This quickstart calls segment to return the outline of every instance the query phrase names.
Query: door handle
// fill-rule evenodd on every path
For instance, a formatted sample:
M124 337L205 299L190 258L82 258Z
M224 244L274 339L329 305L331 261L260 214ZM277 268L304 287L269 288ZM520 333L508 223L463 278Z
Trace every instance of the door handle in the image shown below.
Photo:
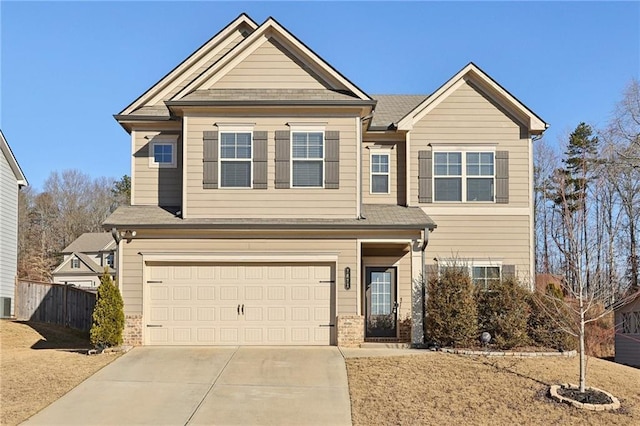
M237 315L240 315L240 304L238 304L237 309Z
M397 312L399 304L396 300L393 304L392 314L393 312L393 314L397 314Z
M244 315L244 305L243 303L241 309L242 315Z

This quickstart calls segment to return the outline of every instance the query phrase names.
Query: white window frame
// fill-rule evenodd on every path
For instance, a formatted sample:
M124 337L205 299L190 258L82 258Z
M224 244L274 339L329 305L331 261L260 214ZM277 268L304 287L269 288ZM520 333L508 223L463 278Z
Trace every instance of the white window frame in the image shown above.
M499 268L499 275L498 280L503 280L503 265L502 261L480 260L456 259L438 259L438 275L442 274L442 268L453 267L462 268L466 269L469 276L473 284L476 285L473 281L473 267L495 267ZM486 286L484 288L486 291Z
M253 165L254 143L253 126L239 127L225 127L219 127L218 138L218 189L232 189L236 190L241 189L253 189ZM251 153L250 158L222 158L222 134L237 134L240 133L250 133ZM244 187L224 186L222 184L222 161L229 162L250 162L249 173L249 186Z
M369 190L371 195L387 195L391 193L391 151L388 149L370 149L369 168L369 180L370 186ZM388 160L387 165L388 165L388 169L386 173L378 172L373 173L373 156L375 155L386 156ZM382 176L386 176L388 183L387 188L387 192L373 192L373 175Z
M79 269L80 267L80 260L76 257L74 256L71 260L71 269Z
M289 156L290 166L290 188L307 189L324 189L325 185L326 172L325 168L326 146L325 126L312 126L298 127L290 126ZM293 152L293 137L294 133L322 133L322 158L298 158L294 159ZM294 161L321 161L322 168L321 186L295 186L294 183L294 166L293 168Z
M177 135L160 135L158 136L154 136L149 143L149 168L177 168ZM159 163L155 161L155 156L154 152L155 146L159 145L170 145L172 148L172 158L170 163Z
M496 158L494 146L486 146L444 147L446 146L438 147L434 146L432 153L432 185L433 203L496 203ZM467 153L491 153L493 156L493 176L476 176L467 174ZM481 201L467 200L467 180L475 178L493 179L493 196L491 201ZM436 199L436 178L447 178L461 178L461 199L458 201L442 201ZM436 175L436 154L441 153L461 153L461 175Z

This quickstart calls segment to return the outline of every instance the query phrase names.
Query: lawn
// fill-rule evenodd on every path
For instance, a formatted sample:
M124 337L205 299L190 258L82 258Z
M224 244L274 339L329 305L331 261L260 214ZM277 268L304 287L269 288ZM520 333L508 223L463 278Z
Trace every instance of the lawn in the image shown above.
M57 326L39 323L24 323L7 320L0 320L0 421L1 425L17 425L62 396L98 370L115 359L117 355L86 356L86 351L90 346L87 337L80 333Z
M546 397L548 385L565 382L578 383L578 358L502 358L468 357L437 352L428 352L423 355L381 358L352 358L346 360L351 398L353 425L440 425L444 424L493 425L517 424L608 425L640 425L640 370L595 358L588 358L587 385L608 390L621 400L621 409L616 412L595 412L585 411L552 401Z

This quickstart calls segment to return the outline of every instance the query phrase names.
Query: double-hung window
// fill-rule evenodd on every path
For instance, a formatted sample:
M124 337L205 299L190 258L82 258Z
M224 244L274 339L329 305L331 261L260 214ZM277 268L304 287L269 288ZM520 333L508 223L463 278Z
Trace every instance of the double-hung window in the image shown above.
M250 188L252 180L252 132L226 132L220 132L220 188Z
M500 282L502 275L502 265L499 263L487 261L475 261L458 265L456 260L449 261L445 259L439 262L439 273L442 274L448 269L460 270L470 275L473 284L477 286L480 289L487 290L491 284Z
M293 187L323 187L324 175L324 133L319 131L306 132L298 131L293 131L291 135L292 159L291 175Z
M371 185L370 192L373 194L388 194L390 187L390 178L389 169L390 157L389 153L382 153L372 152L370 161L371 167L370 166L371 174L370 172Z
M78 258L75 257L71 259L71 268L74 269L79 269L80 267L80 262Z
M434 152L434 200L442 202L472 202L476 201L493 202L495 198L495 168L494 164L495 158L494 152Z

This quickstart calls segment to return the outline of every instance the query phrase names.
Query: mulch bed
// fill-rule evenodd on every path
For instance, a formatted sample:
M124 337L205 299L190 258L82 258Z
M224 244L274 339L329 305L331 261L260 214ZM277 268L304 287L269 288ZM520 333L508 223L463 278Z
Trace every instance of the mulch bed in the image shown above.
M610 404L614 401L607 395L603 393L593 389L586 389L585 392L582 392L578 389L566 388L562 387L558 389L558 394L566 398L569 398L575 401L586 404L601 405Z

